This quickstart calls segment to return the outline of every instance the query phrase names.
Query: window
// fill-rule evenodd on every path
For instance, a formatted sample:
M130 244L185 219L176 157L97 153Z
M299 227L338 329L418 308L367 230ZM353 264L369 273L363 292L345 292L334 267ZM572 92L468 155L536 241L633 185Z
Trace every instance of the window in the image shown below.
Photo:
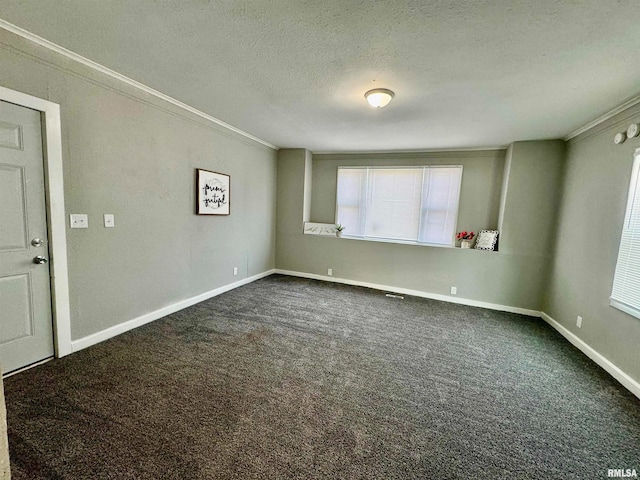
M634 156L634 161L623 228L621 238L610 303L613 306L640 319L640 149L637 149Z
M462 173L462 166L431 166L427 167L338 167L336 214L336 222L345 226L345 235L366 238L446 245L453 245L456 225Z

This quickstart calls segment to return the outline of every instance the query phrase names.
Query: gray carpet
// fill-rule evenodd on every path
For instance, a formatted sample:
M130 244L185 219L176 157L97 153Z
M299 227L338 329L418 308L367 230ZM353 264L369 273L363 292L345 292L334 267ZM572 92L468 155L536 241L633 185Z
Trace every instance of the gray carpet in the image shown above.
M374 290L274 275L197 305L93 347L6 379L6 391L13 479L592 479L607 478L607 468L640 468L640 401L539 319L417 298L391 299Z

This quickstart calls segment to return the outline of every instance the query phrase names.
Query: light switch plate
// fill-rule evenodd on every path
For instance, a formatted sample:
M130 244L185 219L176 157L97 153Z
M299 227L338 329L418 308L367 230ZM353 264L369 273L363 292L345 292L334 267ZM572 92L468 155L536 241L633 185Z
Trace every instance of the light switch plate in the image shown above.
M88 228L88 215L86 214L70 214L70 228L74 229L83 228Z
M104 214L104 227L107 228L111 228L115 227L115 222L114 215L112 214Z

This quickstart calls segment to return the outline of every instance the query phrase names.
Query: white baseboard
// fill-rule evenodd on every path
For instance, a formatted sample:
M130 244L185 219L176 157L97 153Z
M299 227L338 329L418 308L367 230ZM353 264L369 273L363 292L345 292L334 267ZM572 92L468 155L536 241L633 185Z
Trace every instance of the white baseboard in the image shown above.
M273 274L276 270L269 270L264 272L218 288L184 300L119 324L96 333L71 342L72 351L75 352L104 341L123 333L171 314L198 303Z
M590 346L573 333L559 323L547 314L541 311L541 318L543 319L563 336L571 343L612 376L633 394L640 399L640 384L628 375L613 363Z
M314 274L303 272L276 269L275 273L280 274L332 282L371 288L378 290L387 291L448 302L452 303L520 314L537 317L541 317L541 312L539 311L504 305L491 303L451 296L397 287L328 276Z

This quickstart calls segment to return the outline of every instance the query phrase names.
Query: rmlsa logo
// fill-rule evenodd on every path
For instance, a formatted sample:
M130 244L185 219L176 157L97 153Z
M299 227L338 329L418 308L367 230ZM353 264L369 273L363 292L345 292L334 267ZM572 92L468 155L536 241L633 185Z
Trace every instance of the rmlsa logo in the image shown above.
M637 478L637 473L635 469L608 469L608 477L619 478Z

